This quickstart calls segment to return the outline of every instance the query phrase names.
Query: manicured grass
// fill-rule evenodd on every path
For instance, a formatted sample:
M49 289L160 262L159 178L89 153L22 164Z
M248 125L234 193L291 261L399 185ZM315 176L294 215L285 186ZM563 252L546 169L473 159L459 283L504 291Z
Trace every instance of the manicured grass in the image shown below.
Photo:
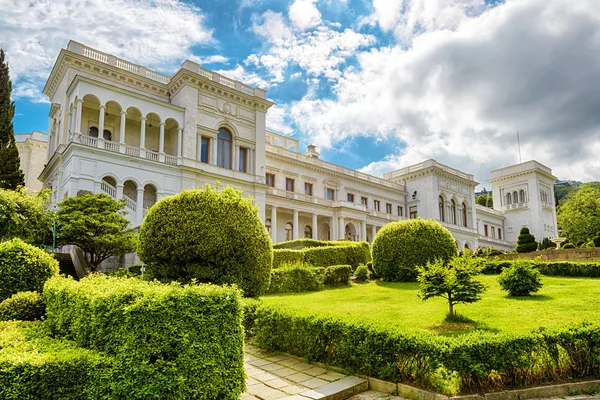
M268 305L280 305L304 314L312 314L329 315L352 320L367 321L388 326L396 326L404 330L429 331L447 335L461 334L477 328L500 332L525 332L538 327L549 327L600 319L600 279L586 278L543 277L544 286L537 294L529 297L511 298L500 287L495 276L480 276L480 278L488 288L479 302L456 306L456 311L475 323L443 323L448 308L446 300L441 298L430 299L424 302L417 297L418 283L397 283L373 282L309 293L266 296L261 299Z

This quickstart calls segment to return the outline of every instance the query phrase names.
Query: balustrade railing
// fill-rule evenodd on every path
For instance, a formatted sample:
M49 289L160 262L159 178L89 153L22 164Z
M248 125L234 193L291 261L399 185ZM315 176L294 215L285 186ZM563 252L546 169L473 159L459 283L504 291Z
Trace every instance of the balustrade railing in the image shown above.
M101 184L101 190L108 195L113 198L116 198L116 187L112 186L112 185L105 181L102 181Z
M97 147L98 143L98 138L93 137L85 135L80 135L79 138L80 142L85 145L88 146L93 147Z
M125 153L128 155L138 157L140 156L140 148L133 147L129 146L126 146Z
M178 159L176 156L166 155L165 156L165 163L172 165L177 165L178 163Z
M123 197L126 201L126 206L130 211L135 212L136 212L137 208L137 202L126 195L123 196Z
M160 153L148 150L146 152L146 158L153 161L159 161L159 154Z
M104 148L109 151L114 152L118 152L120 151L120 147L119 143L114 142L110 141L105 141L104 144Z

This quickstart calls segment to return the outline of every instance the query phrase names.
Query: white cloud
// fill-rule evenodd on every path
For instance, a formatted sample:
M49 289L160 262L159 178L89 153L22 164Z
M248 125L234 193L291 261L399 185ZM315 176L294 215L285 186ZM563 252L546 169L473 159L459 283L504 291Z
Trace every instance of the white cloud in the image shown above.
M212 43L212 32L204 26L204 17L199 8L177 0L88 0L83 4L68 0L31 0L27 1L11 0L0 0L0 40L7 54L16 95L36 99L40 97L31 87L41 88L61 48L65 47L71 38L97 49L152 68L171 70L176 63L190 56L192 45Z
M218 63L227 63L230 59L226 57L221 55L201 56L198 56L192 55L188 57L191 61L192 61L196 62L201 65L215 64Z
M267 122L267 128L286 135L292 134L294 132L290 125L288 120L289 114L289 107L285 105L273 105L268 111L266 116Z
M302 100L291 105L290 114L296 125L317 145L330 149L357 135L385 138L392 135L404 143L404 151L364 167L364 171L377 174L432 158L475 175L480 182L485 182L491 169L519 162L515 131L520 130L523 160L536 159L550 166L559 177L582 179L600 179L600 160L597 156L600 142L600 95L600 23L595 16L600 15L600 3L595 0L577 0L531 1L510 0L506 3L464 20L453 31L435 30L417 36L409 49L399 46L371 50L358 54L359 68L347 68L334 86L335 98L319 100L311 90Z
M259 15L256 14L252 16L252 25L251 30L259 36L272 43L280 43L293 38L293 34L282 14L267 9L263 14Z
M246 71L244 67L238 64L235 68L227 70L220 70L214 71L231 79L239 81L247 85L253 86L257 86L264 89L270 88L271 84L260 77L260 76L253 72Z
M317 0L295 0L290 6L288 15L290 19L298 29L303 31L321 24L321 14L315 4Z

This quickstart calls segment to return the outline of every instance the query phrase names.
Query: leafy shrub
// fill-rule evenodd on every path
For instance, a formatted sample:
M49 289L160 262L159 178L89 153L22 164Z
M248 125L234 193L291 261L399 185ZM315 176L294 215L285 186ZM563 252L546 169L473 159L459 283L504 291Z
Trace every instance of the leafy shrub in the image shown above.
M527 262L515 261L510 268L504 269L500 275L498 280L502 289L508 291L510 296L527 296L534 292L537 292L542 286L540 271Z
M535 265L541 274L549 276L580 277L600 277L600 263L559 261L553 262L537 262L533 260L521 259L510 261L511 260L502 261L492 261L488 260L484 261L483 272L485 274L500 274L504 269L509 268L516 262L526 263L532 266Z
M370 277L370 272L366 264L362 264L357 267L357 268L354 273L357 281L362 282L368 281Z
M19 292L6 299L0 303L0 321L16 320L27 321L32 321L40 319L45 315L45 305L42 298L38 292L29 291L31 292Z
M577 247L573 244L571 243L567 243L561 247L563 248L561 249L573 249Z
M78 281L57 277L51 279L45 284L44 297L47 306L46 323L52 334L74 340L81 347L100 351L115 359L119 368L119 378L113 382L114 395L110 398L144 399L237 399L244 390L242 307L239 291L233 288L210 285L198 285L182 286L174 282L168 285L136 279L114 278L96 274Z
M346 240L332 241L311 239L309 238L302 238L288 241L280 242L273 245L273 249L298 249L318 247L345 246L352 242Z
M538 246L537 242L535 240L535 236L531 234L527 227L522 227L519 235L517 240L517 244L516 251L519 253L523 253L532 252L537 250Z
M404 221L389 223L383 226L376 236L373 242L373 268L385 281L415 281L417 276L417 267L426 265L430 261L440 258L445 262L457 254L457 246L450 232L436 221L432 220L426 220L418 218Z
M245 295L251 297L259 296L268 289L273 257L271 240L258 214L258 209L250 198L244 198L241 191L226 186L221 192L207 184L203 189L188 190L161 200L150 209L140 229L140 242L138 254L147 266L148 272L160 280L181 280L185 282L195 279L199 281L220 284L235 284L242 289Z
M299 249L274 249L273 268L278 268L285 263L294 263L303 262L318 267L325 267L344 264L351 265L354 270L359 264L371 261L370 248L367 242L359 242L341 241L332 243L339 243L332 246L316 246Z
M285 293L296 293L301 292L314 291L322 289L323 283L323 274L324 268L320 267L314 267L301 263L295 264L285 264L278 268L271 271L271 282L268 291L269 294Z
M584 323L567 327L533 332L521 335L492 333L479 331L455 337L446 337L425 333L414 334L379 325L362 322L342 321L331 317L316 315L305 315L285 309L263 306L256 309L253 340L261 348L271 351L281 351L343 368L350 372L395 382L414 384L427 388L450 387L454 378L461 393L496 391L520 386L587 377L598 377L600 366L600 340L600 324Z
M381 277L374 271L374 270L372 261L371 261L366 264L370 273L370 279L377 279Z
M12 321L8 322L0 322L0 399L7 400L40 399L49 400L88 400L120 398L113 393L113 382L121 379L118 368L113 359L99 352L78 347L74 342L62 339L53 338L42 322L29 322Z
M600 247L600 236L596 236L592 239L594 246L595 247Z
M256 312L258 308L263 304L259 299L251 298L244 298L242 302L243 308L243 325L245 332L247 336L252 336L252 328L254 324L256 317Z
M0 189L0 241L8 240L14 238L19 238L28 243L45 244L51 242L52 222L52 213L46 208L50 195L50 190L44 190L37 194L33 194L23 189L14 191L10 190Z
M13 239L13 240L0 243L0 301L3 301L15 293L25 291L36 291L41 292L46 280L59 273L59 266L57 261L53 257L42 250L26 243L19 239Z
M349 265L334 265L326 268L324 272L324 284L330 286L341 285L345 285L349 284L350 278L352 274L352 267Z
M302 250L280 249L273 249L273 269L280 268L282 265L287 264L302 263L304 260L304 253Z

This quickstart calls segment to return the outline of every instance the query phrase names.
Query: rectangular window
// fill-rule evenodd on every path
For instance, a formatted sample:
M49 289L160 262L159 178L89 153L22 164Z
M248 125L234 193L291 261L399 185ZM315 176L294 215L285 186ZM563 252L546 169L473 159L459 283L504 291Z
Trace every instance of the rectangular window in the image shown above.
M240 172L247 172L248 150L247 148L240 147L239 152L239 168L238 168Z
M201 154L200 161L204 163L209 163L209 151L210 139L206 137L202 137L201 140Z
M367 207L368 207L368 198L366 197L361 197L361 204Z
M386 213L391 214L392 214L392 204L390 203L386 203Z
M501 240L502 240L502 232L501 228L498 228L497 231L498 235L498 239Z
M409 209L409 216L412 220L413 219L417 218L417 206L411 206Z
M304 184L305 190L305 195L309 196L313 196L313 184L311 183L306 183Z
M275 176L274 174L266 173L266 184L271 187L275 187Z
M402 217L403 215L403 208L402 206L398 206L397 208L398 216Z
M335 200L335 190L330 188L327 188L326 191L326 199L329 200Z
M484 236L488 237L489 236L488 231L488 225L486 224L484 224Z
M491 229L491 234L492 238L496 238L495 227L492 226Z
M354 203L354 194L348 193L347 196L347 201L353 203Z
M294 179L288 178L286 178L286 190L292 192L294 192Z
M378 200L374 200L374 210L376 211L380 211L380 201Z

